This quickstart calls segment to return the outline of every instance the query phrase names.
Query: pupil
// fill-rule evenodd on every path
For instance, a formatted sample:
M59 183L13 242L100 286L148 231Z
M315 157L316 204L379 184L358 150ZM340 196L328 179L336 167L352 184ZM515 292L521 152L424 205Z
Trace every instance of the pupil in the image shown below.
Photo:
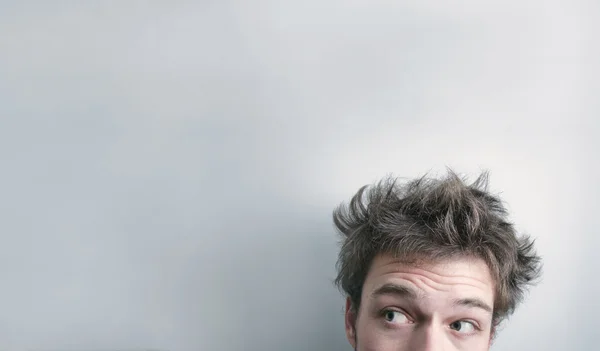
M451 326L452 326L452 328L458 331L460 331L461 327L461 323L459 322L453 322Z
M394 312L390 311L388 313L387 311L386 317L388 320L389 321L393 320L394 316Z

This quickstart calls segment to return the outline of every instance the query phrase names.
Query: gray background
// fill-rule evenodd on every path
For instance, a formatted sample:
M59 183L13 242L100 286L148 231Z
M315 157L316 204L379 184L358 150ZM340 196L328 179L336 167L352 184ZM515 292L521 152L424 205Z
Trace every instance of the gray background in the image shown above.
M593 338L600 309L594 256L600 243L596 231L599 191L598 52L597 37L600 9L590 1L357 1L314 0L296 1L0 1L0 350L83 350L147 348L175 350L349 350L343 331L342 298L332 285L337 241L330 219L331 210L362 186L388 173L411 177L451 167L470 176L489 168L492 190L503 195L519 229L534 236L545 261L545 278L500 334L493 350L598 350Z

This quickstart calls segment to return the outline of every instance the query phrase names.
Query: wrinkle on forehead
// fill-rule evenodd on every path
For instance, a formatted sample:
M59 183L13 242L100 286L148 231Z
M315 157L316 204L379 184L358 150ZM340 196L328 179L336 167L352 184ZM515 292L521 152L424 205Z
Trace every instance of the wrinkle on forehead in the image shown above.
M404 263L399 260L384 256L375 258L369 277L371 275L373 285L378 282L399 279L405 280L412 283L420 288L425 290L429 288L441 291L449 291L459 286L469 287L493 294L494 287L493 280L487 266L483 260L464 257L462 258L427 264L421 264L417 266Z

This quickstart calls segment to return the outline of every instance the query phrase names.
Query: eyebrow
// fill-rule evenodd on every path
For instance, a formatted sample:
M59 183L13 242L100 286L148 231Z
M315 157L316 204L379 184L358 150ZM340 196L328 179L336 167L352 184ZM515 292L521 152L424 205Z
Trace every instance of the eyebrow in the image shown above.
M412 288L404 285L388 283L383 285L375 290L371 295L371 298L376 298L385 295L392 295L403 298L414 300L418 299L422 295ZM471 308L479 308L489 313L493 313L492 307L479 298L465 298L454 300L453 304L458 307L459 306Z
M384 295L393 295L404 298L412 299L414 300L418 298L418 295L416 291L408 286L388 283L388 284L383 285L375 290L371 295L372 299Z
M473 308L477 308L485 310L486 312L493 313L493 309L486 303L480 299L476 298L466 298L464 299L460 299L454 300L454 305L457 306L461 306Z

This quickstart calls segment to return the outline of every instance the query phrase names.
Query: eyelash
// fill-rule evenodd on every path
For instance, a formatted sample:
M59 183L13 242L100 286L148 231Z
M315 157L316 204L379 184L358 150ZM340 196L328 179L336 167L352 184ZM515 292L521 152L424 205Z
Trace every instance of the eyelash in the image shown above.
M467 337L472 336L481 332L482 332L482 330L475 321L466 319L461 319L450 323L452 324L458 322L466 322L472 325L473 327L473 331L469 333L463 333L455 332L461 337ZM454 332L454 331L452 328L451 330Z
M413 318L406 312L400 309L396 308L385 308L379 312L380 317L384 318L385 317L387 313L392 312L400 313L406 316L407 319L409 319L409 321L413 322Z
M459 336L465 337L474 335L482 331L480 327L475 321L467 319L459 319L449 324L448 326L453 323L460 322L466 322L472 325L474 329L474 331L470 333L457 333L461 335ZM400 313L406 316L406 318L411 322L409 323L414 323L412 318L409 314L404 311L400 309L394 308L385 308L378 313L381 318L385 318L386 314L390 312L395 312Z

